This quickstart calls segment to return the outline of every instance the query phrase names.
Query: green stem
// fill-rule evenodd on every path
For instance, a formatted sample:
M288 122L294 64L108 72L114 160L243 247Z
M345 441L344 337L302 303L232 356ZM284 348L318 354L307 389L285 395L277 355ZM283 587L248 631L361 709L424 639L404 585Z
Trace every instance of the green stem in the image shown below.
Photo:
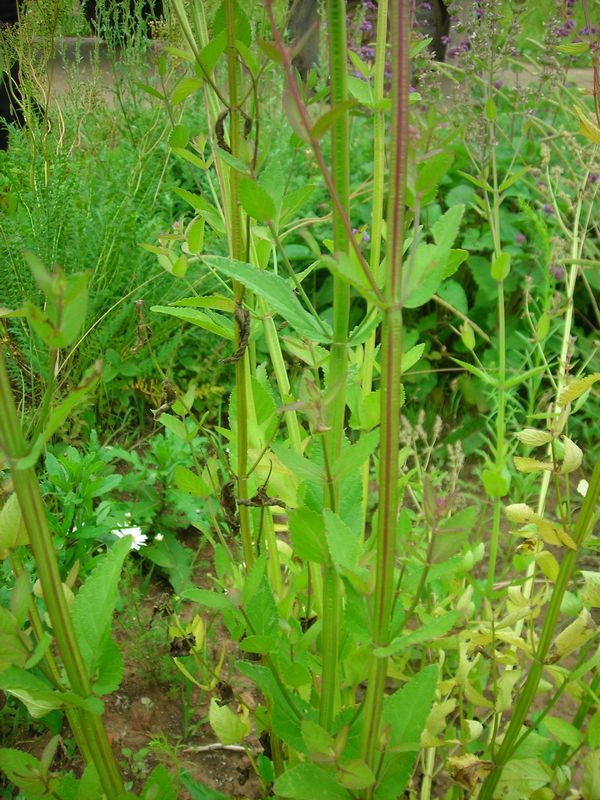
M497 314L498 318L498 355L497 402L495 456L495 472L501 477L505 468L505 425L506 403L506 327L504 281L500 279L498 286ZM493 241L495 259L502 253L500 222L500 194L498 188L498 173L496 157L496 126L494 121L490 121L489 132L489 145L491 152L491 158L493 193L493 200L491 208L486 194L486 203L489 223ZM502 497L494 497L493 519L490 543L486 592L488 599L492 596L495 577L502 513ZM489 75L488 98L492 99L493 62Z
M511 720L505 734L501 745L494 758L495 768L487 777L479 796L479 800L492 800L495 789L500 779L503 768L511 757L530 708L535 698L536 694L550 648L553 640L562 602L573 573L578 553L589 529L600 494L600 458L596 463L590 480L589 487L572 535L576 549L568 549L562 558L559 572L544 621L534 661L530 667L525 685L519 694L517 703L512 711Z
M383 237L383 211L385 184L385 136L386 114L381 106L384 98L384 75L387 50L388 0L380 0L377 13L376 49L374 71L374 97L376 109L373 118L373 157L374 161L373 176L370 255L369 263L372 276L377 282L381 257L381 248ZM372 390L376 343L376 332L374 332L365 343L362 373L362 398L368 396ZM362 470L363 496L363 528L366 523L366 513L368 501L368 486L371 462L367 460Z
M247 352L236 363L237 423L236 438L238 499L243 500L249 499L247 471L248 467L248 359ZM238 84L239 70L237 56L235 25L235 0L226 0L227 61L229 101L230 141L231 154L236 158L241 157L241 117L238 96ZM230 235L229 248L231 257L243 261L245 257L243 242L242 217L239 199L239 186L240 176L237 170L230 168L229 175L229 227ZM254 555L249 510L247 506L241 505L239 509L240 531L246 569L248 572L254 563ZM244 298L244 284L234 280L233 286L235 304L241 305ZM235 349L239 347L241 336L240 324L236 324Z
M398 449L402 374L401 370L403 329L403 250L404 246L407 167L409 65L410 32L408 0L392 0L390 7L393 75L392 80L392 125L390 146L385 297L382 332L379 490L380 494L376 552L376 579L374 596L373 649L389 644L391 616L394 598L394 569L397 517L399 504L398 481ZM372 656L363 715L361 757L373 770L379 745L387 663L387 659ZM373 798L374 786L363 792L365 800Z
M52 628L68 680L74 692L83 698L91 696L90 680L77 641L75 632L63 590L58 564L38 483L33 468L19 469L17 465L19 460L27 454L27 447L21 431L6 369L3 354L0 352L0 441L9 462L15 490L28 534L45 603L52 624ZM79 720L103 789L109 800L116 798L124 791L121 777L100 716L82 711Z
M333 339L330 352L328 390L331 399L327 421L330 429L324 441L325 456L331 466L341 454L344 437L344 421L346 405L347 347L350 295L348 283L334 276L333 295ZM339 707L339 653L342 607L340 579L332 566L326 566L323 572L322 686L320 709L320 722L326 729L330 728ZM348 253L349 239L347 232L350 187L349 166L349 115L345 111L335 120L331 134L332 182L341 208L334 208L332 217L334 249L336 253ZM347 52L345 6L344 0L328 0L327 8L331 104L334 108L347 100ZM325 502L334 512L338 509L340 485L334 483Z

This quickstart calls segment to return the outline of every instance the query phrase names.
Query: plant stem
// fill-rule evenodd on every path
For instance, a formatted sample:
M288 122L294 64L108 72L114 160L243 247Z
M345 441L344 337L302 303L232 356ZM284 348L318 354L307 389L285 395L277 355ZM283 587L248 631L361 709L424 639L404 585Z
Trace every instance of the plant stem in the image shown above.
M384 75L387 50L388 0L380 0L377 12L376 46L374 72L374 99L377 109L373 116L373 160L373 177L370 255L369 263L372 276L377 282L380 265L383 224L383 210L385 183L385 136L386 114L381 106L384 98ZM362 385L361 398L367 397L372 390L376 343L376 332L374 332L365 343L362 371ZM368 501L368 486L370 470L370 462L368 458L362 470L363 496L363 536L366 522L366 512Z
M248 443L248 357L247 352L236 363L237 423L236 439L238 500L245 500L249 499L247 471ZM235 0L226 0L227 62L229 96L230 146L232 155L236 158L241 157L241 116L238 101L238 70L235 25ZM230 234L229 249L231 257L244 261L244 254L241 211L239 200L239 186L240 174L233 168L229 169L229 226ZM247 506L238 505L241 538L246 570L249 571L254 562L254 555L249 510ZM234 300L240 307L244 298L244 284L234 280L233 284ZM238 349L242 334L240 324L237 322L234 346Z
M390 170L388 204L385 298L382 333L379 490L380 494L377 535L376 578L374 597L373 648L389 644L391 614L394 597L394 568L397 518L399 502L398 485L398 449L402 374L401 370L403 329L403 256L407 167L409 63L410 32L408 0L392 0L390 7L393 75L392 80L392 123L390 149ZM374 770L379 743L388 660L374 655L371 660L363 717L361 752L363 760ZM364 790L363 797L368 800L373 797L374 786Z
M340 456L344 439L344 422L346 405L347 345L350 296L348 284L336 276L333 282L333 337L329 360L328 392L330 399L327 420L330 429L323 442L325 459L330 468ZM341 582L333 566L325 566L323 572L322 684L320 708L320 723L329 730L339 707L339 650L342 613ZM334 253L348 253L349 241L348 231L350 182L349 169L349 115L345 111L335 120L331 134L332 182L341 207L335 207L332 214ZM347 100L347 52L345 6L344 0L328 0L327 9L331 104L334 108ZM323 502L335 512L339 508L340 483L333 483Z
M83 698L91 697L90 680L78 644L63 590L58 564L38 483L33 468L19 469L16 463L27 454L27 447L20 428L3 355L0 351L0 442L9 462L14 486L29 539L52 628L68 680L74 692ZM86 741L103 789L108 799L117 798L124 790L120 773L112 751L100 716L82 710L80 715L81 731Z

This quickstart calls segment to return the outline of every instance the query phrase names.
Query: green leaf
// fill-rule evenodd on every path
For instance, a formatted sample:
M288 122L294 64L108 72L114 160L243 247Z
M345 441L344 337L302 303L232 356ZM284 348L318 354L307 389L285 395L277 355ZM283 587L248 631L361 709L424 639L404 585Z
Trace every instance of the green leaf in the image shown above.
M227 45L227 35L224 29L221 32L213 36L209 42L200 52L198 56L198 60L201 66L199 71L210 75L213 71L221 55L224 51Z
M185 77L180 80L172 91L170 100L172 105L176 105L182 102L188 97L198 91L203 85L205 81L197 77ZM176 145L180 147L185 145Z
M395 638L388 646L375 648L373 653L378 657L388 657L405 650L419 643L440 638L450 631L461 618L461 611L450 611L435 619L430 622L426 623L414 631Z
M473 532L474 524L478 514L477 506L470 506L454 514L449 518L442 521L439 525L438 530L433 533L434 539L433 543L431 561L437 564L445 561L461 549L463 544Z
M451 357L452 360L468 372L479 378L483 382L491 386L495 386L496 384L494 378L482 370L467 362Z
M376 780L375 775L365 762L360 759L353 759L342 764L340 768L339 777L340 784L350 790L356 792L367 788L373 786Z
M110 633L112 617L119 595L118 589L123 563L130 549L130 537L125 537L115 543L107 554L95 559L96 565L75 597L70 610L81 653L90 673L96 674L101 656L101 644Z
M275 63L280 66L282 66L284 62L282 54L272 42L266 41L260 38L256 38L256 43L266 56Z
M175 469L174 478L177 488L186 493L199 498L205 498L212 494L212 490L201 477L188 468L179 464Z
M249 178L244 178L240 181L239 188L239 195L241 204L245 212L251 217L259 221L264 222L275 219L276 209L273 200L270 196L256 181Z
M340 456L334 463L332 469L332 475L334 480L338 480L352 473L360 468L375 449L379 441L379 431L369 431L371 432L362 434L358 442L344 448Z
M565 720L557 717L549 716L545 716L543 723L546 729L560 742L567 745L568 747L576 749L582 744L584 737L581 731L573 725Z
M434 701L438 677L438 666L430 665L420 670L405 686L385 698L383 713L383 723L390 728L390 747L401 747L406 750L386 758L376 794L378 800L396 800L404 792L411 774L417 753L420 748L420 738L423 731Z
M134 84L143 91L151 96L164 101L165 97L157 90L151 86L140 81L134 80Z
M314 764L305 762L285 771L275 782L274 788L277 796L291 800L314 800L318 796L319 800L349 800L353 796L338 783L336 774L325 770Z
M519 169L514 173L510 175L502 182L498 188L498 190L501 194L503 192L523 177L531 168L530 166L526 166Z
M290 512L288 516L288 523L295 554L306 561L310 561L319 564L328 564L330 560L329 553L325 537L325 523L322 514L304 507L300 507Z
M313 126L311 130L311 136L315 139L320 139L335 123L339 118L355 105L355 99L348 99L338 104L321 116Z
M41 766L39 760L28 753L13 749L4 748L0 750L0 768L6 775L9 781L23 792L27 798L48 797L46 783L41 773Z
M482 481L488 495L492 498L500 498L506 496L510 487L510 475L505 468L501 473L495 468L491 467L484 470L482 474Z
M161 763L154 768L149 777L143 786L141 796L142 800L176 800L176 795L173 780L167 769Z
M510 266L511 258L510 254L506 252L502 252L493 260L491 268L491 274L493 278L499 282L503 281L510 273Z
M421 358L425 349L425 343L420 343L415 345L403 354L401 368L402 372L405 372L412 368Z
M155 541L152 545L144 547L143 553L145 557L160 567L166 572L170 582L177 594L181 595L186 589L190 588L194 557L194 552L180 543L173 535L167 535L160 541Z
M233 13L235 32L235 37L249 47L252 42L252 33L250 23L246 15L236 0L233 9ZM220 34L227 30L226 21L226 3L222 2L217 11L214 17L213 24L213 34Z
M367 569L360 565L360 560L364 554L360 540L338 515L326 507L323 511L327 544L334 566L338 572L356 577L361 581L366 581L368 574Z
M328 341L330 337L329 330L326 336L316 321L303 307L285 280L277 275L259 269L249 264L229 258L217 256L208 256L203 259L209 267L239 281L268 302L272 310L278 313L301 335L316 341Z
M368 107L373 107L374 99L372 89L368 81L366 81L353 76L348 76L347 79L348 89L350 93L359 103Z
M119 687L124 675L124 661L122 653L113 638L110 629L108 629L101 641L95 655L96 671L95 675L92 675L92 688L95 694L99 696L107 695L116 691Z
M464 205L458 205L451 208L436 221L432 227L432 233L436 244L420 243L417 247L411 270L407 270L404 282L405 306L409 308L417 308L430 300L436 292L445 276L452 245L456 237L464 211Z
M490 121L494 121L497 117L497 109L496 104L492 98L487 98L485 105L485 114L486 118Z
M202 606L219 611L226 612L237 611L232 602L226 594L197 587L190 587L181 592L181 598L190 600Z
M303 719L301 722L302 737L306 745L307 750L309 754L333 755L334 751L334 746L335 742L334 738L328 731L318 724L308 719Z
M233 330L233 325L221 315L213 312L205 313L192 308L169 306L152 306L151 311L172 316L189 322L224 338L232 342L234 337Z
M218 158L229 166L229 167L243 175L250 175L250 170L249 165L244 162L227 151L217 146L215 149L215 153Z
M250 732L250 724L248 719L236 714L226 705L220 705L217 699L213 697L210 702L209 715L209 722L216 736L223 745L230 745L240 743Z
M176 125L175 125L170 134L168 140L171 147L176 148L185 148L189 140L189 131L187 127L181 123Z
M0 606L0 670L4 670L14 665L23 666L26 662L29 654L20 638L20 631L17 626L15 617L6 609Z
M16 493L13 493L4 504L0 511L0 559L4 559L9 555L9 551L16 547L28 544L29 540L27 532Z
M454 159L454 155L451 151L447 150L443 152L439 152L427 159L419 165L415 188L415 192L423 197L433 191L438 185L450 167Z

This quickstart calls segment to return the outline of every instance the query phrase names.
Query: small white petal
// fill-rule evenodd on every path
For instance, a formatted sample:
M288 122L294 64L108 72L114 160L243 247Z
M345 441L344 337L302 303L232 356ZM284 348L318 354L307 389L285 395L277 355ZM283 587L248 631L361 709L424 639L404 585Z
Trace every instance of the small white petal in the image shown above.
M587 480L583 479L578 483L577 488L577 492L584 497L586 496L589 486L589 484Z

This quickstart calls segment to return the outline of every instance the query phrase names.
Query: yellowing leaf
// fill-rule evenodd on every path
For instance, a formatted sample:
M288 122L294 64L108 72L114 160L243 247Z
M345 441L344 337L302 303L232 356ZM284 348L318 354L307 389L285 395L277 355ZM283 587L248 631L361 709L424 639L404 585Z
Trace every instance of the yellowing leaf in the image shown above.
M464 754L466 755L455 757L449 757L447 761L448 770L453 779L459 784L471 793L475 792L479 782L484 779L493 768L493 764L488 761L483 761L473 754Z
M534 555L534 558L540 569L546 578L555 583L559 573L559 565L557 560L553 554L546 550L542 550Z
M580 133L588 139L596 144L600 144L600 130L582 110L579 106L574 106L574 110L580 122Z
M240 714L236 714L226 705L220 706L216 698L212 698L209 711L209 722L216 736L223 745L228 745L237 744L249 735L251 729L248 712L246 709Z
M600 608L600 572L582 571L582 575L585 582L581 597L584 604L588 607Z
M532 428L528 428L516 434L516 438L521 442L526 445L534 447L540 446L549 443L553 438L552 434L547 431L540 431Z
M436 747L442 743L436 737L446 729L446 716L455 709L457 702L455 698L451 698L434 705L427 719L426 725L421 737L421 743L423 747Z
M572 440L563 435L562 440L564 448L564 455L560 470L561 474L568 474L578 469L581 464L583 456L583 452Z
M585 608L581 610L576 620L557 636L553 645L552 661L557 661L567 655L579 649L591 639L596 633L596 625L589 611Z
M576 379L571 382L559 392L557 399L558 405L562 407L575 400L587 391L596 381L600 380L600 373L594 373L583 378Z
M28 543L28 535L22 517L21 511L17 497L14 492L8 499L0 511L0 559L6 558L12 548Z
M531 458L519 457L515 456L513 459L516 469L522 472L528 473L542 470L553 471L553 464L550 462L543 462L539 460Z
M527 505L522 503L520 504L511 504L505 508L505 514L509 520L518 524L526 524L532 521L532 520L536 515L534 511Z

